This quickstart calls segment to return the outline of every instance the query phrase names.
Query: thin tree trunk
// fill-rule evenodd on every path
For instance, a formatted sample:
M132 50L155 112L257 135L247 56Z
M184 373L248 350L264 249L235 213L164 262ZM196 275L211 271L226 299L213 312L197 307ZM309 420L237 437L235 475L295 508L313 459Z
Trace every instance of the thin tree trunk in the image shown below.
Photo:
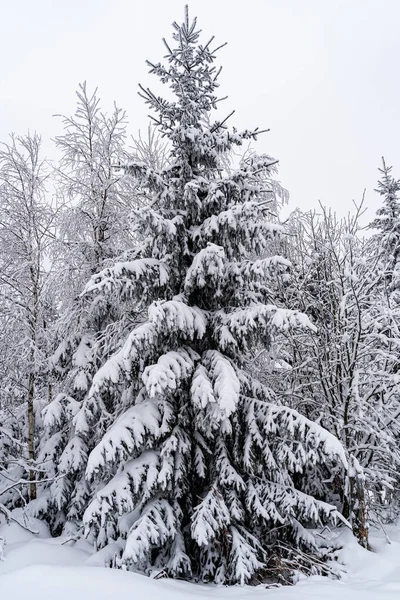
M353 531L358 540L359 544L364 548L369 549L369 535L367 517L367 506L364 482L360 476L356 475L354 482L354 487L355 505L353 509L354 516L353 523Z
M360 470L360 466L354 457L350 455L349 464L349 470L347 476L347 489L345 493L343 511L343 515L351 521L353 533L357 538L360 545L369 550L368 510L364 477Z
M32 466L35 459L35 425L34 402L35 380L35 373L29 373L27 409L28 409L28 452L29 460ZM37 490L35 481L36 477L35 471L31 468L29 472L30 488L30 500L36 499L37 495Z

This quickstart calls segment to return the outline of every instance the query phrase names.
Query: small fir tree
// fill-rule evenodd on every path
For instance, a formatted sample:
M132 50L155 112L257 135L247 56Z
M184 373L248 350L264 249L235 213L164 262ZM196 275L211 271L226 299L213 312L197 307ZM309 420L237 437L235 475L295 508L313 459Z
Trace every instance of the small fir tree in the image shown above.
M288 262L278 255L252 261L251 256L265 254L271 241L281 235L282 227L267 220L269 201L275 187L272 179L277 163L267 155L247 157L234 172L223 171L224 157L246 140L255 140L260 131L228 131L224 121L213 121L210 115L217 106L218 71L214 65L213 39L202 46L195 19L190 23L187 10L184 24L174 23L174 48L167 45L166 64L149 64L152 73L171 88L174 99L166 100L141 87L141 94L157 116L153 118L169 143L168 167L159 170L135 161L127 168L154 202L140 214L142 242L128 259L93 275L84 293L90 299L109 297L135 304L138 310L146 309L144 320L129 333L119 351L112 355L95 374L88 393L74 417L75 440L61 456L60 471L86 474L86 485L79 474L75 481L90 487L93 498L82 516L86 529L107 562L148 573L158 571L173 577L193 577L207 581L244 584L269 566L273 546L278 540L316 550L317 543L306 527L337 516L336 509L295 487L295 474L323 463L346 465L342 447L335 437L294 410L279 404L271 390L245 370L245 355L255 343L269 347L277 334L293 327L314 328L305 315L272 304L275 274L288 268ZM47 411L46 419L54 424L59 420L59 406L54 402Z
M397 265L400 249L400 204L398 195L400 191L400 180L395 179L392 174L392 167L387 166L384 158L382 156L382 168L378 168L382 178L378 182L378 187L376 191L382 196L383 200L382 206L377 210L375 219L370 223L369 227L378 231L375 237L379 244L379 250L384 259L387 276L387 281L390 285L393 277L393 271Z

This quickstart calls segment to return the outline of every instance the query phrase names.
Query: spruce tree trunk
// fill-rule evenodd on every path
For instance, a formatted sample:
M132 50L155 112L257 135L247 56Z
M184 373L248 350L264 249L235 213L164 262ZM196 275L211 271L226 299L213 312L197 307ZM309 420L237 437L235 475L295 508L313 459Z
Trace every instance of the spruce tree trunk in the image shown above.
M27 410L28 422L28 452L29 460L32 466L35 459L35 426L34 403L35 379L35 374L31 372L29 375L28 388ZM29 472L30 487L29 485L30 493L30 500L36 499L37 495L36 483L35 482L36 476L35 471L31 468Z

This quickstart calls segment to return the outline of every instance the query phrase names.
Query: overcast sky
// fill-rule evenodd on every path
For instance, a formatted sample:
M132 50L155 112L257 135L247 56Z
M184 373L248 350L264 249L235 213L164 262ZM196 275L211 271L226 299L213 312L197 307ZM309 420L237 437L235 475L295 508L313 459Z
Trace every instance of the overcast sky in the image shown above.
M215 35L218 42L229 42L219 55L223 70L221 77L221 94L230 96L223 106L227 113L235 107L236 111L230 122L240 128L257 126L272 129L258 142L257 149L280 159L280 179L291 195L291 207L312 208L319 200L345 214L353 199L360 200L364 187L371 216L380 202L374 190L382 154L400 177L400 82L398 68L400 53L400 0L195 0L189 3L191 14L197 16L205 38ZM114 100L128 112L131 131L146 130L147 110L137 93L137 83L154 86L154 78L148 74L145 59L159 61L164 53L162 37L171 38L171 21L182 21L184 1L174 0L0 0L1 17L0 32L0 139L5 140L10 132L22 133L35 129L43 135L47 154L53 153L50 139L61 132L61 123L51 115L58 113L71 114L75 107L75 90L79 82L86 80L90 88L98 87L104 109L110 109Z

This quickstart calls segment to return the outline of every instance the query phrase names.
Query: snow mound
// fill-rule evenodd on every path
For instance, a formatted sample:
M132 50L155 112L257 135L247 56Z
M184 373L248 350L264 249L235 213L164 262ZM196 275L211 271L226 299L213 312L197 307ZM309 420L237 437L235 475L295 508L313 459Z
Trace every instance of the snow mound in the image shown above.
M317 576L309 578L302 577L296 586L268 589L263 586L253 587L230 587L211 585L199 585L173 580L154 580L138 574L92 566L97 563L89 558L89 545L84 542L73 543L66 538L50 538L35 536L14 523L8 526L0 526L0 536L7 537L4 562L0 562L0 597L15 600L25 600L28 589L30 600L96 600L133 597L148 600L183 600L207 598L213 600L398 600L400 596L400 529L387 531L392 542L388 545L381 535L373 534L372 539L373 552L369 552L358 546L349 532L344 531L339 538L342 548L338 553L338 561L344 561L346 571L340 581Z

